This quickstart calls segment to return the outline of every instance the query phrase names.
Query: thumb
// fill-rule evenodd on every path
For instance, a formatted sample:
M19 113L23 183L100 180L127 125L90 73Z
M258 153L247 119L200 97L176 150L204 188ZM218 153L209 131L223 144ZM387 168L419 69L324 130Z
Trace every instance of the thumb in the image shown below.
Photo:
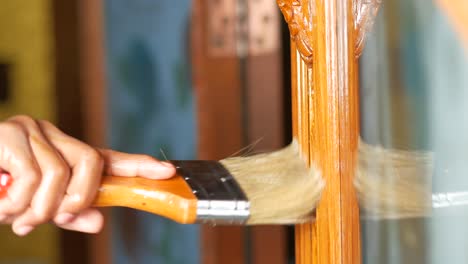
M148 155L131 154L105 149L101 149L100 152L104 160L104 173L113 176L131 177L138 176L153 179L166 179L172 177L176 172L175 168L171 163L160 161Z

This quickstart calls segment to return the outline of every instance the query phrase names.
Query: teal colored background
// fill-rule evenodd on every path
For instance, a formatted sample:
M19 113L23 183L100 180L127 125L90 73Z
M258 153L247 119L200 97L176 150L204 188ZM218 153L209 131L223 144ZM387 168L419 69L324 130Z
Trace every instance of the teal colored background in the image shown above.
M107 64L109 119L110 126L108 135L110 146L118 150L136 153L145 153L164 159L164 155L169 159L195 159L195 133L194 100L190 79L190 66L188 50L188 29L190 13L190 1L148 0L105 0ZM112 248L114 263L149 263L182 264L199 263L199 233L198 226L180 225L160 217L128 209L115 209L113 213Z
M431 176L433 193L468 191L468 53L447 16L437 6L436 1L406 0L384 0L373 30L370 34L360 61L361 135L366 142L392 148L431 151L434 155L433 173ZM361 230L363 264L429 264L468 263L468 210L466 206L457 206L450 209L434 209L430 217L422 218L390 220L362 220ZM397 179L398 175L389 173L381 176ZM394 196L399 195L397 188Z

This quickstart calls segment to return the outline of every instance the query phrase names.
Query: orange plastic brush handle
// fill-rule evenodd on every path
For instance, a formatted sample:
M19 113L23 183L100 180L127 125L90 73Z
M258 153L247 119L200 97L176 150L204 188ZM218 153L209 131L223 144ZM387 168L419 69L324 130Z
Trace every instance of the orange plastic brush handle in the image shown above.
M197 200L190 188L180 175L176 176L166 180L154 180L138 177L128 177L104 176L96 198L92 206L100 207L119 206L133 208L166 217L180 223L185 224L195 223L196 218ZM0 198L5 195L6 191L13 181L11 175L6 172L0 172Z

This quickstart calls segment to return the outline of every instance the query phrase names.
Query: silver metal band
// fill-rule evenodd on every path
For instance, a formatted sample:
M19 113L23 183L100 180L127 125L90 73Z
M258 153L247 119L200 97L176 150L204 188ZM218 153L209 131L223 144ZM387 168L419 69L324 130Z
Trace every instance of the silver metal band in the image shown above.
M177 167L177 172L181 175L191 188L198 200L197 205L197 223L217 225L227 224L231 225L236 224L242 225L248 220L250 213L249 209L250 204L245 194L235 179L225 167L217 161L200 161L170 161Z

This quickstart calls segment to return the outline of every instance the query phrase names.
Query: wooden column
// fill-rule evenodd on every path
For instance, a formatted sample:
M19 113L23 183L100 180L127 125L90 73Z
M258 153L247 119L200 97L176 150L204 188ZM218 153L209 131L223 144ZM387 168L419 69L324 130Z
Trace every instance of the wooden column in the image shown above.
M279 0L278 3L289 25L291 36L291 48L293 112L293 133L300 143L304 153L312 164L319 168L326 182L326 186L316 213L316 220L312 223L296 226L296 263L302 264L345 263L353 264L360 263L359 214L356 196L353 186L353 175L358 137L358 116L357 62L354 50L355 34L353 23L352 2L347 0L314 0L293 1Z

